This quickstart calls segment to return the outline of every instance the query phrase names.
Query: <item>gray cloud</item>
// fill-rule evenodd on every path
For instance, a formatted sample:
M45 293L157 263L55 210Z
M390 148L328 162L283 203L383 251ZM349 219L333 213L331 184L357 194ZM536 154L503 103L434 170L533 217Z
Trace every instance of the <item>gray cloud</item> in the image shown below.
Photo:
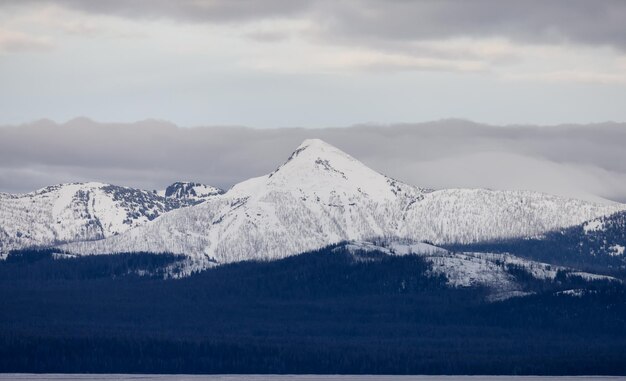
M543 43L575 43L609 45L626 50L626 36L623 25L626 14L626 2L619 0L590 1L586 0L571 0L566 2L554 0L504 1L493 0L391 1L369 0L343 2L323 0L312 1L290 0L273 0L265 1L241 0L236 1L160 0L130 0L92 1L70 0L5 0L0 6L22 6L35 3L53 3L86 12L136 18L165 18L182 21L201 22L229 22L259 20L268 18L302 16L314 21L322 31L324 38L336 41L344 40L371 44L380 41L407 41L453 37L503 37L515 40Z
M281 16L288 16L296 14L306 9L309 2L302 0L269 0L265 1L245 0L236 0L232 1L224 0L180 0L176 1L162 0L121 0L99 1L67 0L5 0L0 5L11 6L21 6L35 4L55 4L90 13L114 15L125 17L146 19L155 18L164 18L183 21L204 22L228 22L252 20Z
M343 128L315 129L286 128L278 129L254 129L239 127L214 127L180 128L166 122L148 121L131 124L101 124L85 119L77 119L61 125L46 121L18 126L0 128L0 191L23 192L54 183L73 181L100 181L149 189L159 189L176 180L193 180L226 188L247 178L268 173L282 163L304 138L319 137L337 146L378 171L414 185L433 188L454 187L483 187L501 189L529 189L581 198L626 201L626 124L569 125L546 127L520 126L488 126L460 120L386 126L358 126Z
M333 10L339 14L333 20L333 29L355 38L376 38L394 40L407 40L465 36L492 37L506 37L517 40L544 43L577 42L589 44L604 44L626 48L626 37L623 26L623 21L626 16L626 2L615 0L593 2L582 0L562 1L550 0L546 1L534 0L520 2L487 0L467 1L455 0L411 2L403 1L380 2L372 0L364 3L347 2Z

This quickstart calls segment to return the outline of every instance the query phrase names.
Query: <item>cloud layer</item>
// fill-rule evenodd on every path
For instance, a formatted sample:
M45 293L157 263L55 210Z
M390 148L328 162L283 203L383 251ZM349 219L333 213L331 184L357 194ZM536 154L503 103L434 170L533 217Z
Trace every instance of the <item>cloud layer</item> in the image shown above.
M396 123L458 117L498 124L507 123L553 124L567 122L584 123L609 120L626 121L626 110L620 101L626 98L626 34L623 26L626 15L626 2L618 0L522 1L478 0L474 1L282 0L257 1L247 0L128 0L92 1L70 0L5 0L0 2L0 123L23 123L45 117L63 121L81 114L100 120L139 120L149 117L171 120L183 126L213 124L270 127L296 126L317 127L350 125L363 122Z
M365 42L373 39L396 41L425 40L463 36L488 37L496 35L516 40L547 43L567 43L604 44L626 49L626 36L622 22L626 17L626 3L619 0L606 0L598 2L583 0L571 0L566 3L554 0L534 0L519 2L484 0L469 1L457 0L429 1L391 1L369 0L342 2L327 0L306 1L302 0L271 0L262 2L251 0L212 0L208 1L188 0L171 1L163 0L122 0L100 1L65 0L9 0L3 2L4 6L18 6L37 4L54 4L93 14L105 14L137 19L156 18L209 23L241 22L292 17L311 18L330 36L342 36Z
M488 126L460 120L447 120L429 123L382 126L361 126L321 129L284 128L280 129L257 129L233 127L180 128L168 123L149 120L132 124L102 124L82 118L60 125L47 120L25 125L0 128L0 192L24 192L55 183L75 181L100 181L149 189L159 189L176 180L193 180L225 188L245 179L268 173L280 165L305 138L321 138L335 145L378 171L413 185L432 188L465 187L482 187L498 189L528 189L592 200L607 199L626 202L626 124L567 125L547 127L521 126Z
M319 136L378 170L406 182L425 187L479 187L529 189L591 199L626 200L625 124L611 123L549 127L517 126L496 127L454 120L417 124L396 123L458 117L498 124L516 123L539 124L626 120L626 32L626 2L619 0L440 1L228 0L121 0L99 1L65 0L2 0L0 8L0 124L17 124L0 130L0 191L23 192L57 182L96 180L156 190L175 180L196 180L226 188L239 181L271 171L305 138ZM99 120L138 120L149 117L175 121L180 125L240 125L269 128L265 130L238 127L184 128L157 121L123 124L98 124L82 118L60 125L48 121L19 125L43 117L65 120L83 114ZM346 128L301 129L282 126L324 127L350 125L363 122L373 123Z

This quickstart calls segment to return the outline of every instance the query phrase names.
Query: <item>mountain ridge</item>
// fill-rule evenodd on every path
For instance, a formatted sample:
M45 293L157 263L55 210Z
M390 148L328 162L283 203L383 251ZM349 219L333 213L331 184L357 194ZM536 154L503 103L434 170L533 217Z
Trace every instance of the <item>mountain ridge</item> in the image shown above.
M149 191L97 182L67 183L48 186L28 193L18 194L0 193L0 258L6 256L9 250L35 246L50 246L78 240L90 241L104 238L119 234L156 218L162 214L174 209L195 204L203 200L201 196L193 199L172 197L166 198Z
M626 208L624 204L604 205L528 191L493 191L481 189L448 189L433 191L406 184L377 173L343 151L318 139L307 139L297 147L285 162L269 174L244 181L199 205L174 211L121 235L94 242L81 242L65 245L61 248L75 254L99 254L131 251L176 253L190 256L199 267L245 260L259 260L276 259L320 248L336 242L381 238L408 239L414 241L429 241L436 244L463 243L513 237L534 237L551 230L571 226Z

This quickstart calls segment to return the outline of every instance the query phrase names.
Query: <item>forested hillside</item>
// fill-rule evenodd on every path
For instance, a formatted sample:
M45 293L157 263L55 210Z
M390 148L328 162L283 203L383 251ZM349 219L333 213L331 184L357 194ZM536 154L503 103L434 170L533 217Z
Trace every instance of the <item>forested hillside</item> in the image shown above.
M431 265L418 255L394 256L373 252L357 252L332 247L273 262L245 262L217 267L182 279L163 279L159 276L137 276L137 271L148 271L165 259L175 262L178 257L129 254L120 256L101 256L67 260L53 260L49 255L25 253L0 264L0 372L212 373L401 373L492 374L626 374L626 293L622 283L561 277L543 284L534 295L497 302L486 302L484 289L473 287L450 288L444 276L433 275Z

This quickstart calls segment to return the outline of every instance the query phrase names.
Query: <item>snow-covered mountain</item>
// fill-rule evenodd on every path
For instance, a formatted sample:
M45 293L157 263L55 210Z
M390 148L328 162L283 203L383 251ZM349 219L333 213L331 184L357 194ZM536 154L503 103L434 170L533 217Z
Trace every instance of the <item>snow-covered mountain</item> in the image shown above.
M430 191L399 182L376 172L340 150L320 140L305 140L293 153L286 162L270 174L239 183L224 194L215 196L196 206L172 211L155 220L119 235L95 242L79 242L63 246L69 252L80 254L113 253L127 251L167 252L189 255L198 266L254 259L275 259L320 248L336 242L366 240L378 237L432 242L436 244L474 242L501 238L536 236L550 230L570 226L626 208L623 204L604 205L525 191L501 191L458 189Z
M161 196L171 199L173 198L181 200L191 205L205 201L207 198L224 193L222 189L200 183L192 182L175 182L159 193Z
M181 207L196 204L205 193L193 197L163 197L148 191L93 182L54 185L26 194L12 194L0 193L0 258L7 254L9 250L32 246L46 246L75 241L91 241L116 235L154 219L165 212Z

